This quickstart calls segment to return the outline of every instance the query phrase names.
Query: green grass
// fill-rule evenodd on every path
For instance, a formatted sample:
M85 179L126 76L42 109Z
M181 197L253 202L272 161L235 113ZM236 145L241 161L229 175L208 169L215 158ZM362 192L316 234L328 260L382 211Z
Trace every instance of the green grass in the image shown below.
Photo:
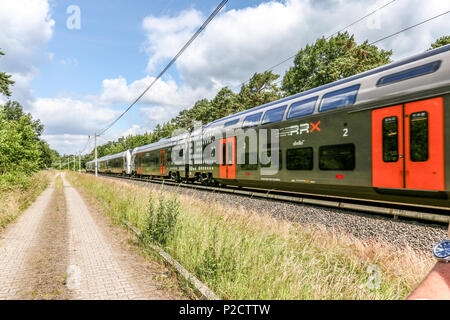
M409 248L393 248L389 244L375 241L363 242L349 235L326 229L320 226L302 225L277 219L265 214L213 203L202 202L192 197L165 192L157 192L148 188L134 186L121 181L113 181L88 175L69 174L69 179L98 201L118 224L125 219L143 231L147 241L153 241L160 245L187 269L194 274L223 299L404 299L426 274L433 264L432 259L423 256Z
M51 173L47 171L41 171L29 177L19 174L11 174L0 175L0 231L8 224L14 221L28 206L32 204L36 199L48 186L50 182L50 177Z

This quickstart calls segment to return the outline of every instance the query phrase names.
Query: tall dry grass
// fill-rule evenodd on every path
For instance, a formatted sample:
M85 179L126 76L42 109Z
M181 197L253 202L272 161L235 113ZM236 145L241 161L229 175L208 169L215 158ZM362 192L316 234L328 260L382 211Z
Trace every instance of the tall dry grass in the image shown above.
M36 199L47 187L49 185L50 179L53 173L49 171L41 171L30 177L17 177L16 181L13 177L8 177L8 179L2 179L0 186L0 231L8 224L16 219L27 207L33 203Z
M362 241L350 235L333 230L328 230L319 225L305 225L277 219L267 214L215 203L207 203L186 195L167 195L167 191L160 192L118 181L84 175L69 174L69 179L77 186L81 187L101 204L117 223L127 220L143 231L148 229L149 211L168 210L167 205L162 209L149 209L148 199L155 201L176 197L179 204L177 220L164 246L166 251L197 276L224 299L404 299L432 268L433 260L407 247L398 248L380 241Z

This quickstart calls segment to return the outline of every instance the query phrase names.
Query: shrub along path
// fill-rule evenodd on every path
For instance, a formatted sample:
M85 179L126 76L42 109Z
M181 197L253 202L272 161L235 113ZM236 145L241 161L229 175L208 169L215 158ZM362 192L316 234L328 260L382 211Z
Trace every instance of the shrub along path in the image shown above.
M120 244L126 242L124 235L114 231L105 217L93 211L93 207L88 207L80 195L63 176L57 178L29 209L24 212L17 221L8 227L0 237L0 299L174 299L182 297L178 289L167 289L167 284L158 279L167 272L160 267L144 260L141 256L126 249Z

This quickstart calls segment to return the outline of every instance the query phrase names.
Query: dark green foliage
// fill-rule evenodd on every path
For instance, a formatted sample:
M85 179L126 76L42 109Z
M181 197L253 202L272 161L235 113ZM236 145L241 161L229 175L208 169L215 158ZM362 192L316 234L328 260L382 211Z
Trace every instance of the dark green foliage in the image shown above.
M174 235L178 216L180 212L180 203L175 193L167 196L161 192L156 202L150 195L148 206L148 215L146 227L143 233L144 237L148 240L159 244L163 247Z
M282 88L286 95L292 95L304 91L341 79L375 68L390 62L390 57L393 51L386 51L378 48L374 45L369 45L367 41L359 45L355 42L354 37L347 32L336 35L328 40L324 38L320 38L312 45L308 45L303 49L299 51L294 61L294 66L287 71L283 79Z
M18 103L8 104L0 107L0 174L15 171L19 171L28 174L35 172L41 167L41 156L42 154L38 128L36 121L32 120L31 115L23 113L22 109ZM9 106L13 106L12 110Z
M212 100L202 99L196 102L192 108L183 110L174 118L162 125L158 124L153 131L141 135L122 137L115 141L110 141L103 145L98 147L98 157L117 153L140 146L156 142L163 138L171 136L176 129L193 130L195 121L206 124L231 114L242 111L267 103L271 102L280 98L280 90L274 83L280 76L268 71L261 74L256 73L251 79L248 84L242 86L239 93L235 93L227 87L221 89ZM88 161L94 159L94 152L90 152L92 153L82 159L83 164Z
M439 47L449 44L450 44L450 36L443 36L436 40L436 42L432 44L429 50L438 48Z
M9 86L14 84L14 81L10 80L11 76L3 72L0 72L0 94L2 94L9 97L11 94L10 89L9 91ZM0 51L0 56L4 55L4 53Z

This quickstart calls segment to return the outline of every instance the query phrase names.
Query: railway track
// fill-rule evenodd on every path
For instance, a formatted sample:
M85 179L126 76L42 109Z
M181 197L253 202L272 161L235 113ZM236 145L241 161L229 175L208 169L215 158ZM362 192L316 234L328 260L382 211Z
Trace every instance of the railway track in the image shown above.
M424 221L448 225L450 222L450 208L434 207L403 203L385 202L352 198L324 196L313 194L293 192L287 192L276 190L236 187L231 186L221 187L206 186L198 183L178 183L162 179L141 178L135 177L99 173L101 176L113 178L165 185L221 193L225 193L250 197L253 198L270 199L300 204L320 206L380 215L389 216L396 220L400 218L410 219L425 222Z

